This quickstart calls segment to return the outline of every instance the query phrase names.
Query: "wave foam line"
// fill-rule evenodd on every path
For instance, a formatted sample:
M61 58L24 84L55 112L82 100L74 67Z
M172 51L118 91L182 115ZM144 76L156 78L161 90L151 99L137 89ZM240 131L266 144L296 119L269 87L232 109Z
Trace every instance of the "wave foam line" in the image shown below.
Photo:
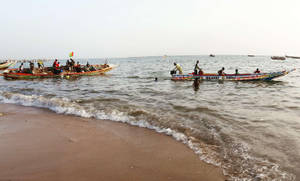
M85 110L83 107L72 101L66 98L46 98L42 96L32 95L25 95L17 93L0 93L0 102L7 103L15 104L34 107L45 108L49 109L59 114L63 114L72 115L78 116L86 118L92 118L110 120L112 121L126 123L130 125L149 129L154 130L159 133L162 133L171 136L177 140L185 144L197 154L202 155L200 158L202 160L220 167L220 163L213 161L207 157L201 154L203 153L198 144L193 143L191 139L184 134L176 131L170 128L161 128L157 126L154 126L145 120L133 121L134 117L115 110L108 114L103 111L97 111L97 110L93 112Z

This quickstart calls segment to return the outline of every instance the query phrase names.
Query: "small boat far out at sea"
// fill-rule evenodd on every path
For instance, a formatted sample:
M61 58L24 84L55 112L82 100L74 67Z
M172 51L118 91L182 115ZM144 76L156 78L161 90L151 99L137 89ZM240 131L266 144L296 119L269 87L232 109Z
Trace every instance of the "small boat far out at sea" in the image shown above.
M194 80L197 78L200 80L208 80L235 81L269 81L274 79L280 77L284 76L291 72L295 70L296 69L294 69L287 71L285 70L276 72L264 73L256 73L236 74L230 74L220 75L211 73L207 73L200 75L194 75L193 73L185 74L170 74L172 75L171 80L175 81L179 81Z
M290 56L286 55L285 57L287 58L300 59L300 57L294 56Z
M53 67L46 67L41 70L35 68L32 72L29 67L23 70L25 71L21 72L20 72L16 69L8 69L4 71L2 75L3 75L5 79L35 79L50 78L54 78L67 77L65 78L84 76L91 76L100 75L117 67L116 65L102 64L104 65L91 65L88 67L84 66L80 67L80 71L71 71L65 66L61 67L61 72L57 73L56 74Z
M274 60L285 60L286 58L282 56L271 56L271 59Z
M215 55L213 54L208 55L211 57L215 57Z
M255 57L255 55L248 55L248 57Z

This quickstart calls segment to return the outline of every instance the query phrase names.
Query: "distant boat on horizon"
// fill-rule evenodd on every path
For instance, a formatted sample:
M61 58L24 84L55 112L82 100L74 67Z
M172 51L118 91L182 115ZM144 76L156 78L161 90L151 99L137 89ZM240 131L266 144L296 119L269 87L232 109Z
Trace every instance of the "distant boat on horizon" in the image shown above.
M272 56L271 59L274 60L285 60L286 58L282 56Z
M215 57L216 56L212 54L208 55L211 57Z
M248 57L255 57L255 55L248 55Z
M295 56L291 56L285 55L286 59L287 58L300 59L300 57Z

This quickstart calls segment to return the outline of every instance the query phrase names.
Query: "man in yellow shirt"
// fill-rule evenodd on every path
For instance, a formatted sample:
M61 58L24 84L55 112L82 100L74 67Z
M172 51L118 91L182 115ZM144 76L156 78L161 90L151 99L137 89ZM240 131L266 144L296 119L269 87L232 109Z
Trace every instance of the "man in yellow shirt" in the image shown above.
M179 64L175 63L174 62L175 69L173 70L178 70L180 75L181 74L184 72L182 72L182 68Z

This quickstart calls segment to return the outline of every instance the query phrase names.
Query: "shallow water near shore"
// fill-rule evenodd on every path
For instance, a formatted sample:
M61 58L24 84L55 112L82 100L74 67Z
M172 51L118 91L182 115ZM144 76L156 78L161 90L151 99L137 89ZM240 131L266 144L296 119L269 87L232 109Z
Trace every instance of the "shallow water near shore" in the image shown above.
M233 73L237 67L240 73L249 73L259 68L264 72L280 71L285 69L300 68L300 60L290 59L283 61L272 60L265 56L250 57L244 56L217 56L213 58L206 56L170 56L168 57L141 57L109 59L109 63L120 65L116 69L103 76L83 77L75 79L51 79L24 81L25 80L9 81L0 78L0 102L47 108L59 113L117 121L148 128L171 135L178 140L185 143L198 154L202 160L222 167L225 174L236 180L297 180L300 176L300 85L299 81L300 75L299 69L279 79L269 82L231 82L205 81L201 82L198 90L194 89L193 82L174 82L170 80L169 72L173 67L173 62L179 63L183 68L184 73L192 72L196 60L200 60L200 66L204 71L213 73L225 66L225 73ZM90 64L104 63L104 59L88 59ZM87 60L77 60L84 64ZM158 81L153 80L157 77Z

